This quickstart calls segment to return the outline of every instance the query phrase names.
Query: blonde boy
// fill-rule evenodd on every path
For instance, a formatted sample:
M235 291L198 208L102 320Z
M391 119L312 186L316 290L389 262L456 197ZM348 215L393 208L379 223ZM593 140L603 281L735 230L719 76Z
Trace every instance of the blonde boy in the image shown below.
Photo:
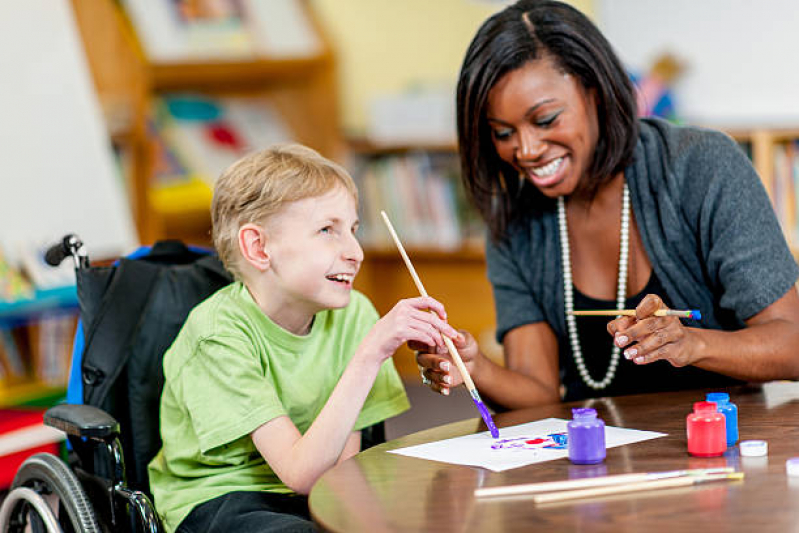
M162 449L149 466L150 481L157 508L169 532L311 531L305 496L317 479L328 469L360 451L360 430L408 409L408 401L390 357L407 340L442 346L441 333L458 338L458 333L446 323L443 305L430 298L403 299L381 320L368 300L351 288L364 256L355 234L358 226L356 186L346 171L310 149L296 145L281 145L253 154L232 165L216 182L212 207L213 238L220 257L238 281L221 290L194 309L164 360L165 386L161 401Z

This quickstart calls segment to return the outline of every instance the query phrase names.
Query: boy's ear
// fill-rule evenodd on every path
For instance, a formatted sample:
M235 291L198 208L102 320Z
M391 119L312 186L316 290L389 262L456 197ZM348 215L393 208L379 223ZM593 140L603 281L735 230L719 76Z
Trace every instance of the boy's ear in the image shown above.
M252 223L248 223L239 228L238 237L240 251L245 261L260 272L266 271L269 267L270 259L265 250L266 241L267 237L264 228Z

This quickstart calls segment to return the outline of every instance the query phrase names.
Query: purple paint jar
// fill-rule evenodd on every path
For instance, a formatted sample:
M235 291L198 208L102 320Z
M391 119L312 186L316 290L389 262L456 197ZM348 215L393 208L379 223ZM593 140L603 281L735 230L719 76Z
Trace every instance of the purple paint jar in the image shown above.
M592 408L572 408L573 419L567 423L569 460L575 464L595 464L600 463L606 458L605 422L598 418L596 410Z

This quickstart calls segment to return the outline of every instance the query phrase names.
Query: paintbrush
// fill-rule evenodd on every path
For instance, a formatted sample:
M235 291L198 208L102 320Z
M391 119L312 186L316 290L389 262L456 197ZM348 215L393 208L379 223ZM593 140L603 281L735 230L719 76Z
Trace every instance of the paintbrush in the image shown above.
M504 486L480 488L476 489L474 493L476 497L502 497L570 490L635 483L681 477L731 473L735 471L732 467L721 467L716 468L677 470L656 472L632 473L558 481L531 483Z
M744 478L744 472L731 472L700 475L693 475L661 479L624 484L554 492L536 495L532 496L533 501L537 504L557 502L633 492L645 491L688 486L718 481L739 480Z
M636 316L636 310L632 309L625 309L621 310L615 309L610 309L606 310L575 310L570 313L574 316ZM701 312L698 310L682 310L660 309L654 312L654 316L675 316L697 320L701 320Z
M499 432L487 408L481 399L472 379L451 339L442 333L442 337L449 352L463 379L464 384L478 409L482 418L486 424L493 438L499 438ZM406 265L419 292L424 297L429 296L416 272L414 267L388 217L385 211L381 211L382 217ZM430 313L435 313L431 309Z

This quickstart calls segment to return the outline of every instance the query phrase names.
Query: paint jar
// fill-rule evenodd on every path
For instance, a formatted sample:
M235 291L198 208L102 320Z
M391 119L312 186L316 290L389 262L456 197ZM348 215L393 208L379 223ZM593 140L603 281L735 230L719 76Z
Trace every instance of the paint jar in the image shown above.
M717 405L712 402L695 402L693 412L687 416L686 424L688 453L698 457L715 457L723 455L726 449L726 440L725 417L717 411Z
M706 393L706 401L716 403L718 412L722 413L725 417L726 429L726 446L733 446L738 440L738 411L737 406L730 401L729 393L719 392Z
M592 408L572 408L573 419L567 425L569 458L573 464L595 464L600 463L606 458L605 423L597 417L597 411Z

